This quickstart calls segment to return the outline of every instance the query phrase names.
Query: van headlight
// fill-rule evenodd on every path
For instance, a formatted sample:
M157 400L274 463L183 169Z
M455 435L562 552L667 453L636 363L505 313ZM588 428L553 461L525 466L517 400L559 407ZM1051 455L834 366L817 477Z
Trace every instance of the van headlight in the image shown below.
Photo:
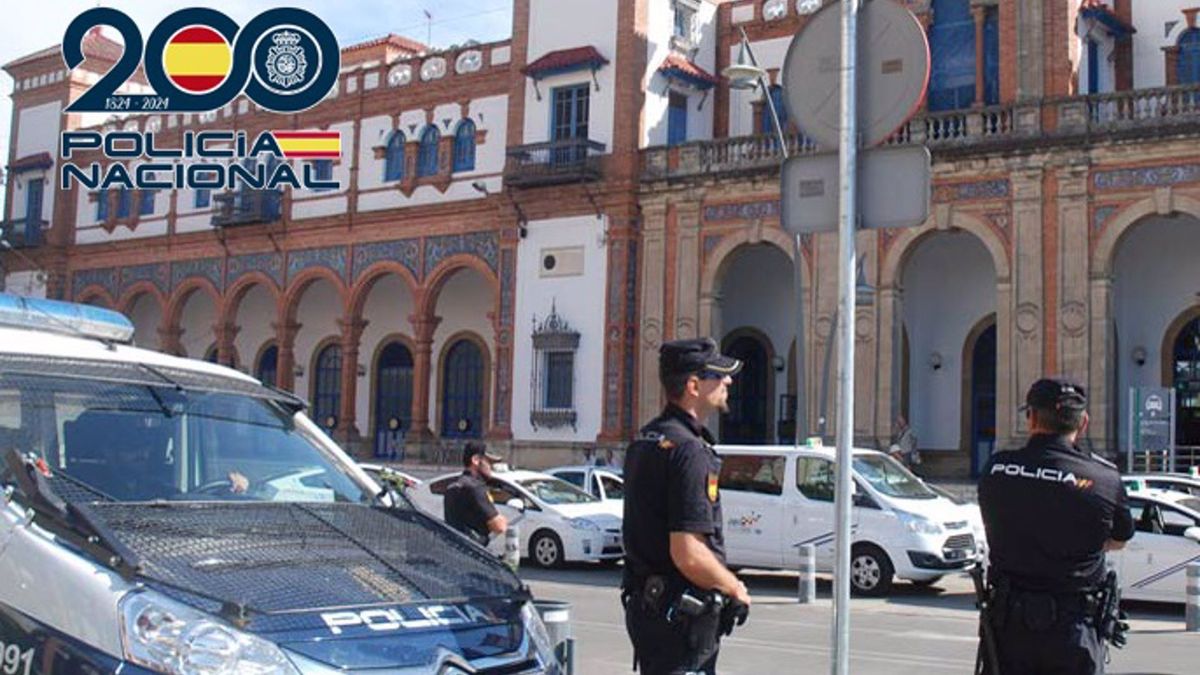
M555 652L555 647L547 630L532 602L526 602L521 609L520 615L522 623L529 636L541 663L547 667L558 664ZM548 670L547 672L557 672Z
M586 518L569 518L568 521L572 528L581 530L599 532L601 527L595 522Z
M942 534L942 527L937 523L921 516L901 511L896 512L898 517L906 526L911 532L919 534L935 535Z
M171 675L281 674L299 675L298 671L276 645L222 623L203 613L154 593L141 591L128 594L119 602L122 621L122 640L125 660Z

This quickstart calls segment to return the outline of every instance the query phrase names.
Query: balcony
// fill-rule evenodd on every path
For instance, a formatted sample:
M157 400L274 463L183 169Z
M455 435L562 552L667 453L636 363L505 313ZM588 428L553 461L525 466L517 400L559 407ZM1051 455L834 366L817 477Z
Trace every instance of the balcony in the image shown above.
M44 243L44 229L47 223L39 217L6 220L0 223L0 237L14 248L27 248L39 246Z
M566 139L555 141L510 147L507 152L507 159L504 172L504 180L507 185L518 187L532 187L594 181L601 179L601 158L606 148L605 144L587 139Z
M1148 139L1181 135L1200 136L1200 86L1189 85L1032 101L1015 104L933 113L915 117L903 126L885 143L890 145L925 144L932 150L935 159L1003 152L1012 152L1133 139ZM704 176L778 172L782 157L778 141L772 134L700 141L673 147L654 147L643 150L643 178L647 180L671 180ZM786 138L790 155L819 151L802 136L793 135Z
M218 227L227 227L274 222L280 219L281 211L281 195L278 191L266 190L239 190L213 196L214 208L212 224Z

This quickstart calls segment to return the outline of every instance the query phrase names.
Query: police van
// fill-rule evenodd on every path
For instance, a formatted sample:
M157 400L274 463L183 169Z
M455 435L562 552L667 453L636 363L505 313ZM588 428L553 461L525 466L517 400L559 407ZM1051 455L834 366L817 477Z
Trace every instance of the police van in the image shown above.
M134 348L132 324L123 316L100 308L0 294L0 671L6 675L53 673L297 674L302 673L558 673L549 638L521 581L490 554L417 509L402 495L381 489L303 414L303 401L227 368Z
M975 505L958 504L935 492L891 457L876 450L853 449L853 481L851 587L857 595L887 596L897 576L922 586L932 584L948 573L964 570L982 559L984 535L971 511ZM717 446L723 464L719 478L727 562L732 567L797 569L801 545L814 545L818 572L829 573L835 563L834 534L834 449L816 444L808 446Z

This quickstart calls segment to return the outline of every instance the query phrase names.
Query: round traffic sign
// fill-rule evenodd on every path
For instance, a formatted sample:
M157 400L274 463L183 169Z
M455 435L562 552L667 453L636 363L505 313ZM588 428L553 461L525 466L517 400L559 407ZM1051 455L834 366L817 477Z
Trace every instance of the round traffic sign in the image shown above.
M930 58L927 37L920 23L910 11L891 0L868 0L862 4L858 19L857 103L859 132L866 148L884 142L918 111L924 99L930 74ZM815 14L791 42L786 56L782 75L785 101L790 115L807 136L824 148L837 149L840 126L841 3L831 3Z

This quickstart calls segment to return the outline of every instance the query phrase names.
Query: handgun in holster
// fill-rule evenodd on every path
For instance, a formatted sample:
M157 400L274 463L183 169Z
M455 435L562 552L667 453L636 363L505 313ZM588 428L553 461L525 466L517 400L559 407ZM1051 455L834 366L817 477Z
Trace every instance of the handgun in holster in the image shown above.
M1120 592L1119 581L1115 570L1109 569L1106 575L1100 593L1100 599L1096 607L1095 625L1100 637L1117 649L1123 648L1127 642L1127 633L1129 626L1126 620L1127 616L1120 608Z

